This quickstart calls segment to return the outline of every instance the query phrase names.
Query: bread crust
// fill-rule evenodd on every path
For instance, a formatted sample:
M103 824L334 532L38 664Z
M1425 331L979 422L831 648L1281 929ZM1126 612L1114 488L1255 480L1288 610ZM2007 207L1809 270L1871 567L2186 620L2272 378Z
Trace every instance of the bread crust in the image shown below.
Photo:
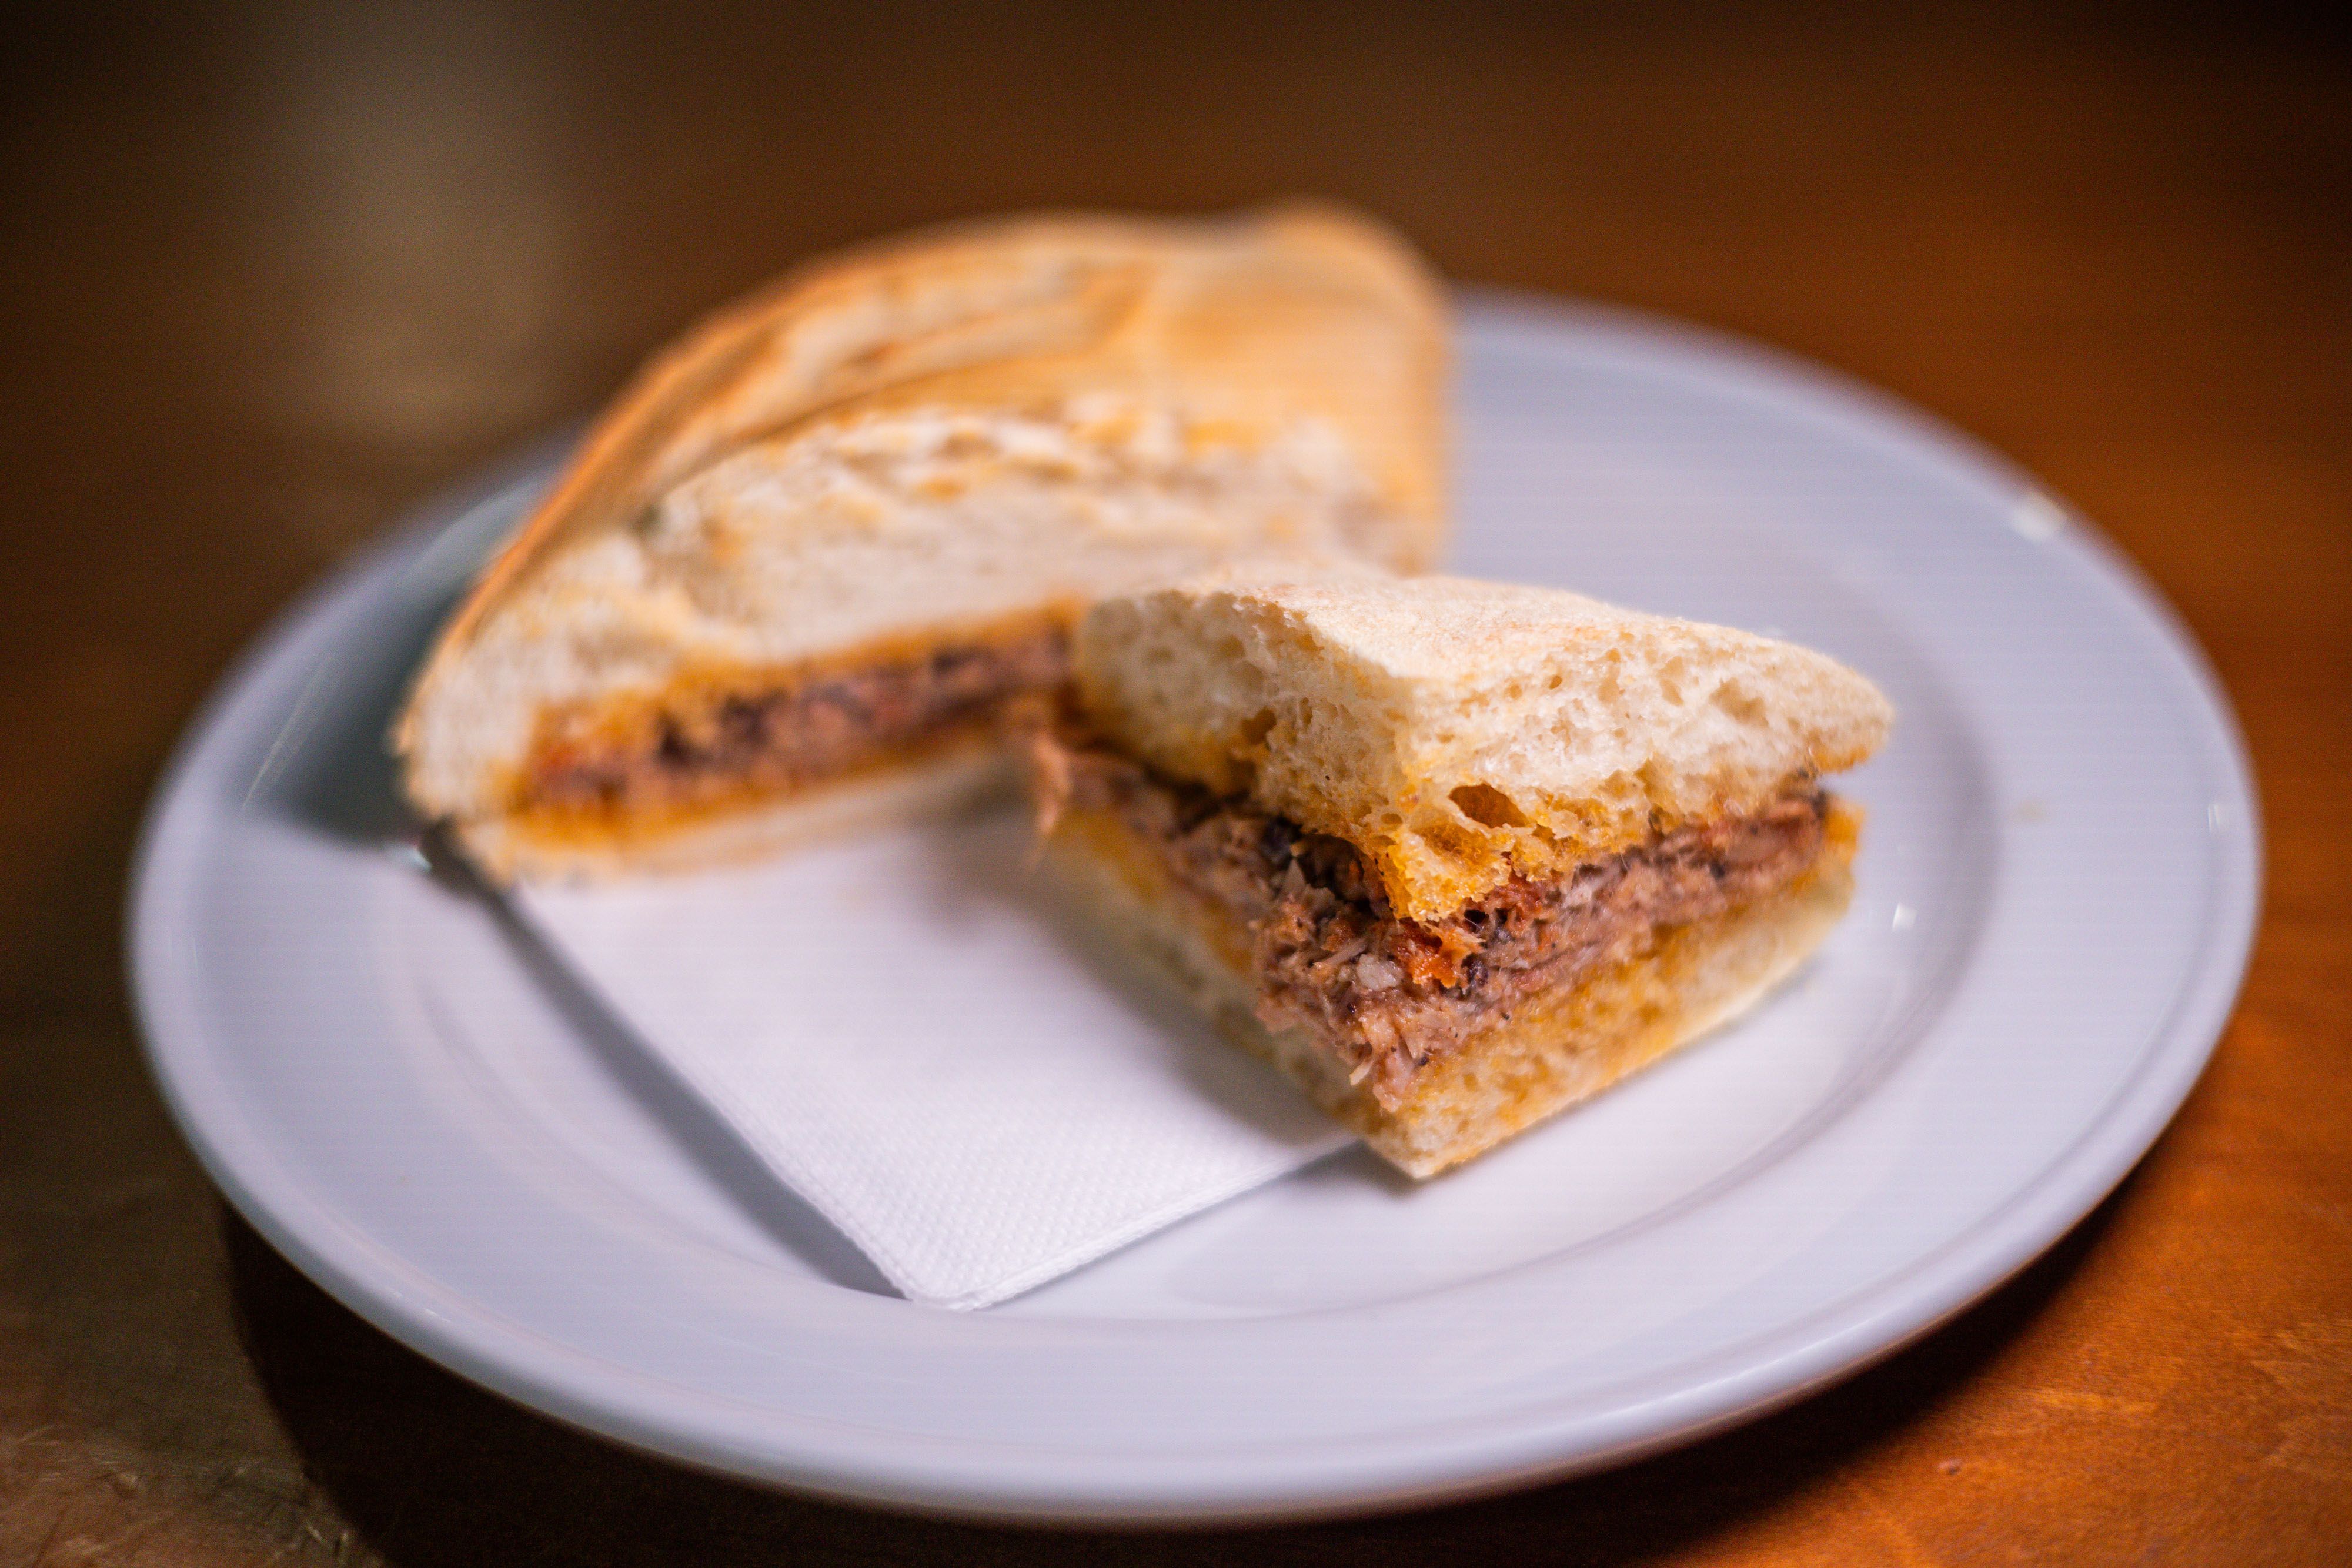
M1393 496L1430 528L1409 566L1433 562L1445 476L1442 408L1446 361L1443 298L1415 256L1388 230L1333 204L1297 203L1217 221L1052 214L944 225L845 249L797 267L703 319L652 360L593 423L555 485L455 613L434 658L456 657L478 622L509 595L540 559L584 533L619 527L642 506L739 445L826 413L936 395L982 404L1088 385L1129 370L1179 386L1230 345L1208 340L1239 329L1269 332L1289 323L1250 319L1248 308L1219 309L1190 326L1193 340L1153 340L1172 324L1148 308L1153 281L1170 284L1220 253L1308 266L1392 311L1408 339L1420 438L1383 450ZM1334 383L1278 389L1292 404L1339 400L1348 366L1301 359L1292 373ZM1259 304L1267 313L1301 308L1297 301Z
M1542 878L1632 846L1661 830L1751 813L1802 780L1855 765L1883 743L1894 712L1865 678L1816 651L1737 630L1618 608L1558 589L1434 576L1406 578L1270 569L1224 572L1098 601L1082 621L1074 654L1087 720L1119 747L1168 778L1251 799L1257 807L1351 843L1376 865L1385 894L1402 915L1436 920L1518 874Z
M1673 927L1637 956L1541 997L1423 1069L1402 1103L1386 1109L1339 1058L1298 1030L1271 1030L1258 1019L1251 936L1226 909L1180 886L1112 813L1074 810L1058 824L1045 857L1058 880L1091 906L1104 926L1203 1009L1234 1042L1274 1065L1382 1157L1418 1180L1433 1176L1587 1099L1750 1009L1798 968L1842 917L1851 900L1860 814L1839 804L1821 858L1797 883L1716 919Z
M1102 394L1183 408L1196 426L1242 444L1276 441L1304 420L1338 434L1393 527L1381 544L1391 565L1414 570L1433 561L1444 532L1445 319L1435 282L1392 234L1336 208L1295 205L1217 220L1045 215L949 225L847 250L801 267L703 321L650 362L593 425L551 490L452 615L425 662L394 734L414 800L429 815L495 816L495 758L448 764L456 726L425 722L436 704L449 701L486 627L504 613L562 616L530 596L551 565L626 535L657 501L749 446L805 431L912 411L1034 411Z

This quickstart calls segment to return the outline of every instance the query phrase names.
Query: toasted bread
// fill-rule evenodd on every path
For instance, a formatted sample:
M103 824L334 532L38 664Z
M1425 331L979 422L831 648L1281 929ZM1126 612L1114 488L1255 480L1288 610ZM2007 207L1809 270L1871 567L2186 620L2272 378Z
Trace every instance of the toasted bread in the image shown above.
M1417 1177L1433 1174L1586 1097L1751 1005L1803 961L1848 905L1861 813L1819 789L1818 775L1864 760L1886 735L1893 710L1870 682L1823 655L1764 637L1615 608L1559 591L1432 578L1242 570L1104 600L1082 620L1075 650L1078 715L1039 738L1037 775L1052 862L1100 907L1105 925L1158 960L1244 1044L1267 1058L1384 1156Z
M409 796L500 876L663 862L682 840L749 845L722 819L791 815L793 799L936 764L944 723L959 746L998 699L1053 683L1070 618L1099 593L1254 555L1360 559L1407 570L1430 565L1442 540L1444 311L1433 285L1402 245L1368 223L1326 209L1287 209L1217 222L1052 216L951 227L808 266L706 323L650 365L613 406L442 632L394 732ZM786 728L813 685L877 661L987 656L1005 630L1045 622L1052 634L990 691L950 693L941 709L833 768L782 768L674 789L678 775L737 756L695 730L698 723ZM650 735L653 757L622 754Z
M1076 670L1090 720L1115 742L1168 776L1249 799L1311 831L1348 840L1374 862L1388 897L1408 917L1436 917L1517 874L1540 877L1623 849L1661 830L1755 810L1800 779L1853 766L1884 739L1893 709L1864 677L1814 651L1744 632L1625 610L1559 590L1447 578L1272 573L1220 576L1106 601L1081 625Z

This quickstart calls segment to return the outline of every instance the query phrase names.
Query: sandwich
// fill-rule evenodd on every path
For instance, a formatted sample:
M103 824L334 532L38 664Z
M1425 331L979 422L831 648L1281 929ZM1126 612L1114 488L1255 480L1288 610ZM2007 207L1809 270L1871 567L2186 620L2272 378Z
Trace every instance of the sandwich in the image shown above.
M1048 861L1105 924L1180 982L1241 1043L1267 1059L1385 1158L1417 1178L1457 1164L1603 1088L1752 1005L1813 950L1848 906L1861 816L1820 780L1870 756L1889 729L1893 710L1870 682L1820 653L1738 631L1614 608L1563 591L1436 577L1229 573L1100 601L1078 625L1071 707L1034 737L1032 775Z
M883 244L813 264L707 321L646 369L606 413L442 630L393 734L409 800L497 880L696 864L752 853L796 835L920 810L1004 779L1003 714L1066 681L1073 621L1099 595L1252 558L1360 561L1406 572L1431 565L1443 541L1444 312L1433 281L1399 240L1367 222L1330 209L1292 208L1213 221L1045 217L970 225Z

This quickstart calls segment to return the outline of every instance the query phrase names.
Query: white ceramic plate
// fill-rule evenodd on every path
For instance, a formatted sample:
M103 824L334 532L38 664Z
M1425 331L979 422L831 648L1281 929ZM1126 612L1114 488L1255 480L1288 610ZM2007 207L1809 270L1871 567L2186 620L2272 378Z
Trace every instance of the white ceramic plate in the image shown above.
M478 1381L562 1419L719 1471L849 1497L1001 1516L1140 1520L1297 1515L1453 1496L1606 1465L1747 1418L1851 1372L1941 1321L2020 1268L2096 1203L2154 1139L2200 1071L2235 996L2257 910L2258 830L2246 768L2213 681L2161 606L2076 520L1997 461L1873 395L1800 366L1650 321L1482 297L1465 307L1460 392L1460 568L1789 635L1865 670L1900 707L1896 738L1844 788L1871 811L1853 912L1801 981L1743 1023L1460 1173L1416 1189L1352 1152L1206 1214L998 1310L959 1315L911 1306L650 1070L560 976L533 969L481 907L425 877L404 852L380 734L425 639L478 561L545 476L543 463L404 534L298 605L236 670L193 730L153 808L135 886L134 972L154 1067L188 1136L235 1205L309 1274L390 1333ZM1015 987L972 1006L1022 1009Z

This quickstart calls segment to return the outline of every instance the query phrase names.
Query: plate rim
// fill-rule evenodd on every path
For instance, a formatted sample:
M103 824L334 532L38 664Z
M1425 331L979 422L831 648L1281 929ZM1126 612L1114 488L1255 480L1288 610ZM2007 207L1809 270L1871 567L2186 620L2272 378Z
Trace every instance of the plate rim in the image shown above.
M207 745L265 665L322 630L324 613L362 580L421 555L452 526L541 469L573 439L566 429L454 487L305 589L238 653L192 716L149 800L132 861L124 956L147 1062L176 1124L213 1181L260 1235L338 1300L411 1349L546 1416L653 1455L717 1473L869 1503L997 1521L1223 1523L1377 1511L1477 1495L1622 1463L1726 1429L1841 1381L1928 1333L2024 1268L2099 1205L2154 1144L2203 1072L2233 1010L2258 928L2263 863L2260 803L2243 739L2223 686L2177 612L2125 554L2069 507L2056 543L2112 590L2188 702L2174 713L2231 793L2241 834L2221 836L2195 964L2119 1084L2027 1184L1970 1224L1851 1296L1724 1353L1745 1360L1727 1374L1648 1402L1642 1428L1559 1452L1563 1426L1594 1426L1591 1416L1514 1419L1507 1431L1424 1441L1408 1456L1370 1454L1256 1490L1157 1472L1057 1487L1034 1463L1019 1480L1004 1475L1005 1444L888 1437L894 1467L784 1437L840 1424L761 1407L764 1448L614 1398L616 1382L708 1408L724 1401L547 1338L427 1279L310 1195L247 1122L226 1081L203 1076L204 1030L165 1004L182 990L166 937L178 821L204 803L191 789ZM1600 332L1672 347L1843 405L2029 495L2050 493L1996 452L1896 398L1825 366L1713 330L1628 309L1497 289L1463 291L1465 334L1528 328ZM603 1399L581 1393L582 1377L603 1387Z

